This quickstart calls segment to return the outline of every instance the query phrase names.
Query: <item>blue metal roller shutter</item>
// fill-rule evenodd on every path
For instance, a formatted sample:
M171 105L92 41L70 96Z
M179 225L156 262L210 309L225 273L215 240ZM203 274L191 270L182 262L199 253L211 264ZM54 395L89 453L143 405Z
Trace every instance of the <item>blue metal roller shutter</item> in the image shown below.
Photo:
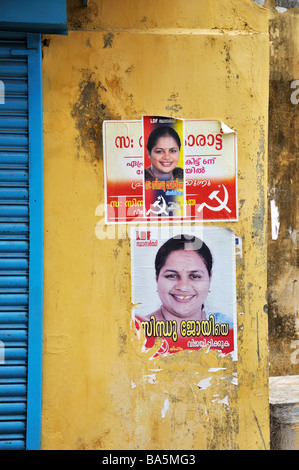
M41 383L42 299L42 159L41 132L42 128L40 54L40 35L18 33L0 33L0 79L5 98L0 102L0 343L1 352L0 357L0 450L7 449L16 450L40 448Z

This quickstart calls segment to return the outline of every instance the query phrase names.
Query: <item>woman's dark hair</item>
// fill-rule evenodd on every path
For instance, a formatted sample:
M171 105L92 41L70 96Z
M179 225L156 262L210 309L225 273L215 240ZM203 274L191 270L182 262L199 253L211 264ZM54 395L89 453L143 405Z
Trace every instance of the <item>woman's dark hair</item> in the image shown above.
M203 260L207 269L210 278L211 274L213 261L212 256L210 250L206 244L200 239L191 235L187 235L181 234L171 238L161 246L156 255L155 261L156 279L158 279L160 271L166 262L167 257L174 251L185 250L192 250L198 253L198 254Z
M162 126L154 129L149 136L147 143L147 150L150 155L153 148L156 144L157 140L161 137L169 136L174 138L180 150L181 146L181 142L180 138L178 134L172 127L166 126Z

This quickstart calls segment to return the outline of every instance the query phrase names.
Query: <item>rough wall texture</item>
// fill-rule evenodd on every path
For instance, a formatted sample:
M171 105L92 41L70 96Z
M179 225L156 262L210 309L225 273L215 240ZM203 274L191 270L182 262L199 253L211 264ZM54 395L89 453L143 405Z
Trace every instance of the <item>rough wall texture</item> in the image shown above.
M269 170L268 174L269 202L274 201L279 213L279 231L277 239L272 239L271 222L271 213L269 210L268 252L268 286L269 320L270 368L270 375L290 375L299 373L299 316L298 303L299 299L298 276L298 245L299 241L298 228L299 218L298 195L299 188L298 171L299 135L299 50L298 42L299 30L299 8L291 9L283 13L276 10L273 2L269 2L270 20L269 26L271 46L270 67L269 130Z
M87 9L78 0L69 1L69 35L65 37L45 36L43 52L44 110L44 204L45 244L44 341L42 449L269 449L268 367L268 328L266 308L266 258L267 190L266 186L268 111L268 59L269 47L267 11L248 0L166 1L90 0ZM237 262L238 362L212 351L184 352L150 361L140 352L141 344L130 322L131 314L130 242L128 237L97 239L94 228L102 215L96 210L104 201L104 182L101 126L104 119L140 119L142 114L168 114L181 118L218 118L237 131L239 151L238 165L240 221L229 225L243 241L243 251Z

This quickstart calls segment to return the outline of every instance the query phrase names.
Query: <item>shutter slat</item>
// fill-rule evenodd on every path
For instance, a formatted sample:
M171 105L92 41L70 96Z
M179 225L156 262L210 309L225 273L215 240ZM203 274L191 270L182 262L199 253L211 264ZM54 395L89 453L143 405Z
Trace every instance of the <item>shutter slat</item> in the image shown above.
M19 420L26 416L26 407L25 403L19 402L15 402L17 403L0 403L0 420L7 421L15 418Z
M6 152L0 149L0 156L1 166L8 165L14 167L23 166L28 167L28 153L19 151L19 152L16 151Z
M22 451L20 450L25 450L25 443L23 439L16 440L12 440L6 439L4 440L0 440L0 450L12 450L12 451L16 450Z
M6 347L5 350L5 364L10 365L23 365L27 363L27 347Z

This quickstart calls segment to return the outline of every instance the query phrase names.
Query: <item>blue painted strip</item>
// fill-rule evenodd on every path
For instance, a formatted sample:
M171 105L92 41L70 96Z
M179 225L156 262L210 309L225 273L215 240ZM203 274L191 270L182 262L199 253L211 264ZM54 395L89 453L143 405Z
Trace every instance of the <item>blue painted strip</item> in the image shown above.
M27 420L26 433L26 449L31 450L39 450L41 443L42 378L42 349L43 327L43 143L42 136L43 132L42 105L42 77L41 54L41 36L37 34L27 34L27 48L39 50L37 56L32 55L28 56L28 65L29 119L29 179L30 237L29 282L29 311L28 350Z

